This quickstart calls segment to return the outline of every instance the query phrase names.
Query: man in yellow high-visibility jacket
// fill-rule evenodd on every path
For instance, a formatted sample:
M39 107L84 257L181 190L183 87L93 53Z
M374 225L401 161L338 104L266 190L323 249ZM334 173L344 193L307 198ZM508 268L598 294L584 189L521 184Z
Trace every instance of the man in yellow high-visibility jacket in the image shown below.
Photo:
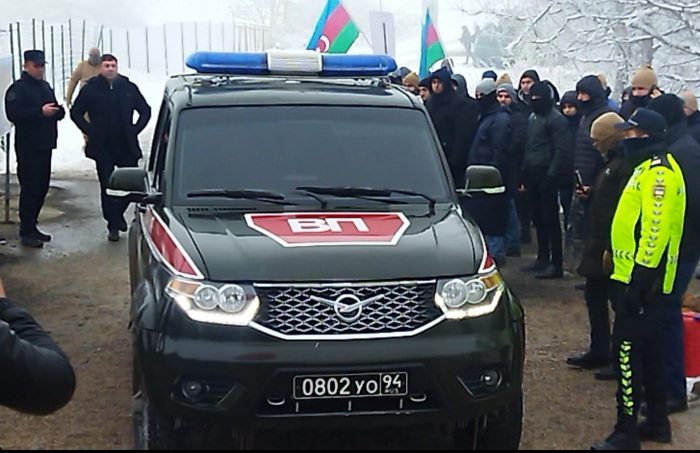
M672 435L667 412L667 403L665 370L659 334L661 303L660 295L673 292L676 275L686 207L685 181L680 167L668 150L666 135L667 123L662 115L647 109L639 109L628 121L617 125L617 129L628 131L625 146L627 157L634 171L622 195L613 221L610 252L606 253L606 263L612 272L611 278L615 284L614 305L617 314L614 329L614 336L619 355L618 422L614 433L606 441L594 446L592 450L641 450L640 441L671 443ZM643 388L649 408L649 418L638 426L637 422Z

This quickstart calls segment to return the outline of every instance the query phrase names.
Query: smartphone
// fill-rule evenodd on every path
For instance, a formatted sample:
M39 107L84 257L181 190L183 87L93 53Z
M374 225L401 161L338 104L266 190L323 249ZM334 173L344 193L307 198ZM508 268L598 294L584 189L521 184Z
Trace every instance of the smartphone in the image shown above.
M575 173L576 177L576 186L578 190L583 190L583 189L585 186L580 171L577 170Z

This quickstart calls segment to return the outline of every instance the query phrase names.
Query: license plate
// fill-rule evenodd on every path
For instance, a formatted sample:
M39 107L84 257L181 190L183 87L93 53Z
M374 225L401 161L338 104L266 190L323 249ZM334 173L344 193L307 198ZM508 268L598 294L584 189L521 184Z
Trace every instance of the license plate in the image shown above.
M381 397L395 397L408 395L408 373L376 373L372 374L338 375L334 376L300 376L294 378L294 399L299 400L342 399Z

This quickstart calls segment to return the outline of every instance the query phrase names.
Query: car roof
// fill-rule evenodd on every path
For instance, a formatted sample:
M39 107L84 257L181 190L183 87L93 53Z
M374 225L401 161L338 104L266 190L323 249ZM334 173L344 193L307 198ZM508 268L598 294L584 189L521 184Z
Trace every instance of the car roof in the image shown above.
M415 97L402 88L391 85L384 79L330 79L314 77L268 76L242 77L238 76L193 74L170 78L166 86L166 93L177 110L188 108L245 105L344 105L407 108L419 109L423 107Z

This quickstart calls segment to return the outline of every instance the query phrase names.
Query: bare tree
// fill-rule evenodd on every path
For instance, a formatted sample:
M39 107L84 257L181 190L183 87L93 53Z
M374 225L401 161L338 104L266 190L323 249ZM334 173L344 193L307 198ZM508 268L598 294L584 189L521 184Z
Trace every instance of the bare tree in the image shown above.
M699 86L700 80L697 69L700 58L700 0L546 0L490 0L466 11L491 16L515 32L508 47L517 58L526 59L529 63L552 66L569 65L581 75L591 72L604 72L616 80L616 90L620 92L629 81L632 74L643 64L652 64L665 88L673 90Z

